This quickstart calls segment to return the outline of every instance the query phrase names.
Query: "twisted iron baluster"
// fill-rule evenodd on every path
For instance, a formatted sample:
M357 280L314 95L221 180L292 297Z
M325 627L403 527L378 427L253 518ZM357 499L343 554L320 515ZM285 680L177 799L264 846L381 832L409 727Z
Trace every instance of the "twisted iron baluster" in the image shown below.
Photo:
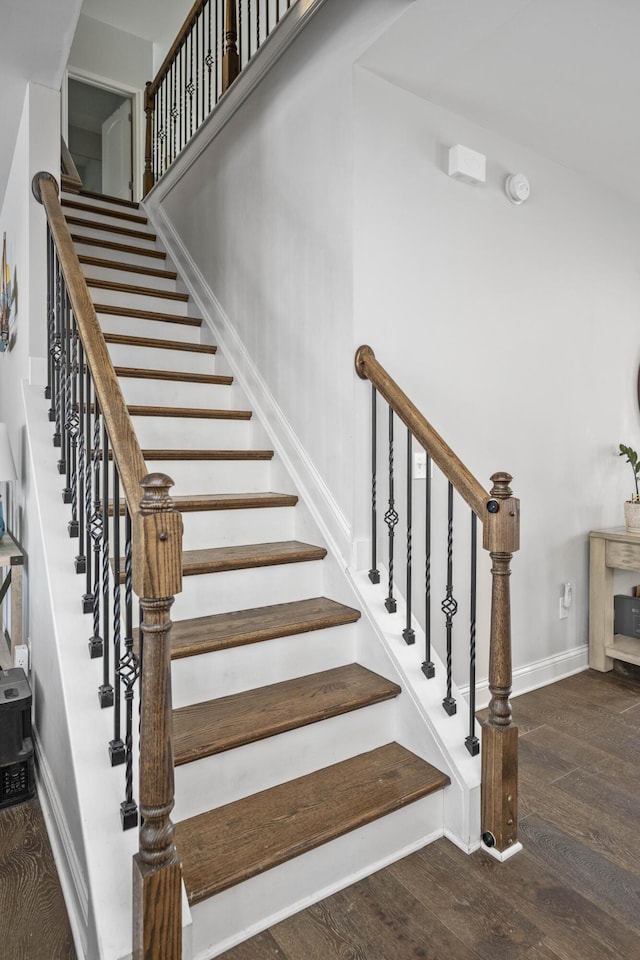
M86 440L84 428L85 387L85 365L84 350L81 341L78 337L78 440L77 444L78 456L77 470L78 484L77 494L78 508L78 528L79 552L75 559L75 570L78 575L86 571L85 536L85 449Z
M51 400L55 395L54 379L55 375L54 347L55 335L55 312L54 308L55 296L55 257L53 240L50 228L47 223L47 347L47 362L48 372L47 385L45 389L45 399ZM48 412L48 421L53 422L55 418L55 411L52 404Z
M435 668L431 658L431 477L432 461L430 456L427 452L426 459L426 481L425 504L425 659L422 665L422 671L427 679L433 678L435 674Z
M377 565L377 401L377 393L376 389L372 384L372 462L371 473L372 477L371 486L372 512L371 555L372 553L371 568L368 575L370 580L374 585L380 583L380 575Z
M63 453L62 458L58 463L59 472L65 473L66 485L62 493L64 503L68 504L72 503L71 480L71 440L69 428L69 424L72 413L72 400L71 339L70 306L66 285L63 290L63 330L64 360L63 364L64 388L62 419L62 449Z
M92 384L90 371L87 363L85 374L85 406L84 410L85 422L85 440L86 444L84 493L85 497L85 551L86 559L85 563L86 583L82 604L84 614L93 612L94 602L92 580L92 567L91 562L93 535L92 528L93 517L92 512L92 478L93 458L95 454L95 448L92 455L91 444L92 431L91 420L91 406Z
M477 518L475 513L471 510L471 559L470 582L470 660L469 703L469 734L464 741L469 753L473 756L478 755L480 748L479 738L475 735L476 672L476 615L477 559Z
M256 0L256 52L259 47L261 42L260 37L260 25L261 27L260 19L260 6L261 0Z
M411 625L412 593L412 434L408 428L407 433L407 544L406 589L406 625L402 633L403 638L408 645L415 643L415 633Z
M125 504L125 636L124 653L117 667L118 675L125 688L125 778L126 784L125 799L121 804L121 818L123 829L128 829L137 826L138 820L137 805L133 798L133 701L135 684L139 677L141 662L134 652L133 627L132 555L132 525L128 505Z
M385 514L384 518L388 528L388 552L389 556L388 587L388 595L385 601L385 607L390 614L396 612L397 605L393 595L394 551L394 531L399 519L398 514L395 510L394 489L394 450L393 427L393 409L389 406L389 493L388 508Z
M212 108L212 68L214 61L212 53L211 36L211 17L212 13L211 6L211 2L207 6L207 49L207 53L205 59L205 64L207 68L207 113L210 113Z
M113 534L113 632L114 654L114 738L109 744L109 753L112 767L125 762L125 747L121 737L121 680L119 671L121 655L121 579L120 546L120 483L118 470L114 461L113 474L113 503L112 512Z
M105 421L103 417L102 444L103 468L102 473L102 582L103 646L103 682L99 688L99 701L102 708L113 706L114 700L114 694L113 687L110 682L109 611L110 542L109 537L109 438Z
M55 267L55 296L54 319L54 329L52 346L53 378L53 414L50 418L55 424L53 439L54 447L61 447L61 387L61 366L62 350L60 333L61 317L61 271L58 257L54 253Z
M68 525L68 532L70 537L75 538L79 537L78 504L78 438L80 431L80 418L78 406L78 334L75 316L71 312L71 369L68 412L66 426L69 436L70 451L71 511L71 519Z
M100 499L100 412L97 396L94 395L93 450L93 509L90 522L90 530L93 543L93 554L94 560L92 602L93 622L93 634L89 641L89 649L91 658L97 658L103 656L103 641L99 634L100 616L100 552L102 537L103 518Z
M443 700L443 706L447 714L452 717L456 712L456 702L452 695L452 630L453 618L457 611L457 602L453 596L453 485L449 481L448 488L448 528L447 551L447 577L446 596L442 603L441 608L446 618L447 678L447 695Z

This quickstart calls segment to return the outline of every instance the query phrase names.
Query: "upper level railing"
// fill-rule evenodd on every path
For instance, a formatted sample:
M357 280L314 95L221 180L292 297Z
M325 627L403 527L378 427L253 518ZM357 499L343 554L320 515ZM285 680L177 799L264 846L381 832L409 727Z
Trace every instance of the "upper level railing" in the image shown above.
M419 505L424 532L424 629L426 646L421 670L428 680L434 676L432 653L432 554L435 524L432 507L431 461L439 468L447 482L446 521L441 524L446 553L444 597L441 604L447 687L442 706L448 715L456 714L457 704L453 696L454 620L459 610L460 594L455 593L454 572L460 572L460 564L454 565L454 490L470 509L470 529L467 538L470 550L469 571L461 578L468 589L468 636L469 732L464 744L473 756L481 750L475 733L476 639L477 519L483 524L483 546L491 557L492 590L489 641L489 685L491 696L487 720L482 729L482 801L481 826L484 842L502 855L517 843L518 734L512 720L510 697L512 682L510 597L509 584L511 555L519 549L519 501L511 495L509 474L497 473L492 476L493 488L487 492L378 362L369 346L360 346L354 359L358 375L372 383L371 545L372 560L369 578L374 583L380 583L378 564L378 503L382 486L378 479L378 394L388 403L388 438L385 523L387 527L387 596L384 604L389 614L397 611L395 588L398 546L396 529L401 521L406 535L405 574L406 621L402 635L407 644L415 643L412 606L414 592L413 569L415 564L414 521L415 508L413 475L414 445L419 445L426 453L424 468L425 500ZM396 419L406 426L406 458L396 458L394 431ZM399 510L398 472L407 483L404 511Z
M147 470L58 198L58 185L51 174L40 172L33 177L32 190L47 214L48 312L48 382L45 395L51 402L49 418L53 425L53 445L59 449L58 471L65 476L63 499L70 507L69 535L78 539L79 551L74 568L87 579L81 609L92 617L89 656L102 658L102 681L97 690L99 707L113 711L113 737L107 745L111 764L124 766L124 797L120 811L124 829L138 825L138 812L133 783L136 732L139 725L139 851L133 862L133 955L140 960L179 960L181 953L181 869L175 848L170 814L174 803L170 658L170 609L182 583L182 520L169 495L171 478ZM141 614L140 640L136 643L133 622L133 594L138 596ZM134 716L134 694L140 680L140 715Z
M196 0L154 80L146 84L145 97L146 127L143 191L145 196L179 154L221 97L296 0Z

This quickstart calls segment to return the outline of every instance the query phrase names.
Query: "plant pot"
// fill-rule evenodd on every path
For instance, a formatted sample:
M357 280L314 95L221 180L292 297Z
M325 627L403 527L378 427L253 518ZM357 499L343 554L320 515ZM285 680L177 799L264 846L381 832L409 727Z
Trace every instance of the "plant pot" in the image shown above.
M640 536L640 502L626 501L624 504L625 521L626 523L627 533Z

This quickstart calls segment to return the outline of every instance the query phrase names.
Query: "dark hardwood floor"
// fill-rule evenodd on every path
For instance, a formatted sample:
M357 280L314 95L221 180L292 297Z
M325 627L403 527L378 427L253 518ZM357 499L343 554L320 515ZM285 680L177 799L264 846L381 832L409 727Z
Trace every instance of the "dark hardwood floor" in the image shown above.
M525 850L503 865L479 851L468 857L444 839L329 898L225 953L224 960L479 960L640 960L640 686L636 677L588 671L513 700L514 716L520 730L520 836Z
M35 799L0 810L0 956L6 960L76 960L76 954L62 894L39 802Z

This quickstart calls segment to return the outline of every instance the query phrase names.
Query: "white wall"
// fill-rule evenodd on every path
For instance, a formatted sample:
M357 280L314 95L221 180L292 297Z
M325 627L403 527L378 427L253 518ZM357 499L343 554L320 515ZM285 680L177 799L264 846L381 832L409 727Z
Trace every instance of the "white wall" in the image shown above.
M519 145L414 96L361 69L355 75L356 106L354 322L355 341L368 342L390 372L487 489L491 472L502 468L514 476L513 488L522 505L522 548L512 564L514 667L520 667L587 642L588 530L623 524L622 502L630 493L631 474L615 455L618 443L640 443L636 383L640 349L636 338L640 313L640 212L637 207ZM487 155L487 185L469 186L446 176L447 149L460 142ZM502 187L506 173L524 172L531 181L531 199L519 208L508 202ZM575 605L567 621L558 621L558 600L564 580L575 584Z
M153 79L153 43L82 14L79 18L69 57L68 69L112 81L117 86L123 84L126 88L143 89L146 82Z
M406 0L358 0L347 5L327 1L280 61L163 201L162 211L194 260L274 398L345 516L352 512L352 354L353 279L352 199L353 131L352 62L407 5Z

